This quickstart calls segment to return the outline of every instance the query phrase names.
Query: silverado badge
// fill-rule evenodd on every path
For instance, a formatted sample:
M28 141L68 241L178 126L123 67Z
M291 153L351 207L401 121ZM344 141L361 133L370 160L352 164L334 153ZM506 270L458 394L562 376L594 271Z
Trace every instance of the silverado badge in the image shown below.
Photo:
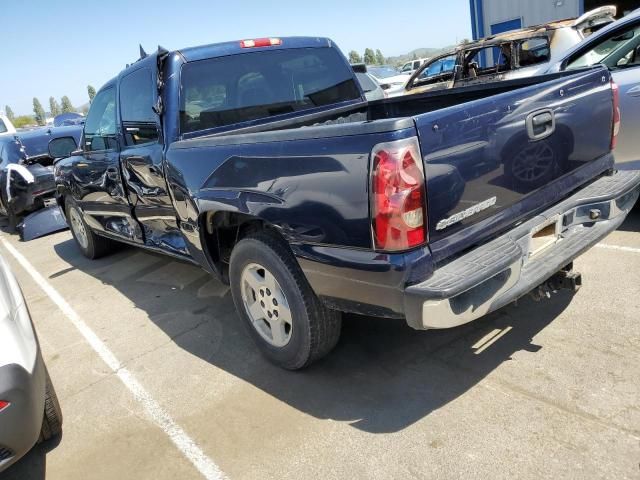
M478 213L495 205L497 201L497 197L494 196L473 206L453 215L450 217L439 221L436 226L436 230L442 230L454 224L458 223L467 218Z

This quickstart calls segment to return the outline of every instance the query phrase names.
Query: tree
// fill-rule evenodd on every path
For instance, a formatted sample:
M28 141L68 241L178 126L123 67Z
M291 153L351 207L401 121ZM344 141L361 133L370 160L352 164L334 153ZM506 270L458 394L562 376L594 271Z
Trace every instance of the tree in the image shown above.
M87 88L88 95L89 99L89 103L91 103L93 100L96 94L96 90L95 89L92 85L88 85Z
M23 115L24 116L19 116L14 118L12 122L16 128L22 128L28 126L30 126L36 124L36 120L33 116Z
M54 97L50 97L49 99L50 113L52 117L54 117L60 114L60 107L58 103Z
M379 49L377 49L375 53L376 61L377 64L379 65L383 65L385 62L385 58Z
M46 123L46 115L44 110L41 104L38 99L35 97L33 99L33 110L35 115L35 119L38 125L45 125Z
M362 58L359 53L353 50L349 52L349 62L353 64L363 63L362 62Z
M364 54L364 63L368 65L373 65L376 63L376 59L375 54L373 50L369 48L366 48Z
M75 112L75 109L72 104L70 100L67 96L63 96L61 99L61 112L64 113L71 113Z
M11 108L7 105L5 107L5 112L8 119L13 123L15 116Z

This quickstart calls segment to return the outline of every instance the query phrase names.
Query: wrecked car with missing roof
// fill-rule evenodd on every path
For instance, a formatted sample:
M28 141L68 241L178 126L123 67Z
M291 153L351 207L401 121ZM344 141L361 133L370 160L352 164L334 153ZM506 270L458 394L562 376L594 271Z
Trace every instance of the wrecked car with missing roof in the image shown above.
M389 96L423 93L428 91L446 89L483 83L522 78L543 72L565 52L596 31L615 21L616 6L604 6L588 12L576 19L568 19L506 32L494 35L472 42L459 45L455 50L436 57L423 64L407 81L403 88L389 92Z
M82 129L79 125L70 127L44 128L23 132L0 135L0 215L5 216L8 221L9 228L12 232L17 226L21 216L43 208L50 202L54 203L55 187L53 172L53 165L55 158L51 156L48 148L50 140L64 137L68 147L75 149L79 142Z

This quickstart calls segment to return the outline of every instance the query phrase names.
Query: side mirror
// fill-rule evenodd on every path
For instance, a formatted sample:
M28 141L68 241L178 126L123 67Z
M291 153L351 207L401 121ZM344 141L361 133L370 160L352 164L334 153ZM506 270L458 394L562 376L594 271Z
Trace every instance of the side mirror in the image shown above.
M76 142L74 138L70 136L66 137L62 137L54 139L49 142L48 148L49 156L54 159L64 158L71 156L77 150L77 146Z

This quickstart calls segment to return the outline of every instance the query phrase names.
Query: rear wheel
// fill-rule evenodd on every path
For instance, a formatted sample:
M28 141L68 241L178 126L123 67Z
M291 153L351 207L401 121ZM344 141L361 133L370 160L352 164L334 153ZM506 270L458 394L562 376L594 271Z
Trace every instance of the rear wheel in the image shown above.
M79 208L69 199L66 203L66 214L69 226L73 236L79 248L84 256L90 259L96 259L112 252L115 248L115 242L109 239L100 236L94 233L92 229L87 225Z
M38 442L46 441L60 434L62 430L62 413L58 399L50 379L48 372L45 369L46 377L45 406L41 430Z
M233 249L230 262L230 283L235 306L255 342L266 357L275 364L286 369L294 370L306 367L331 351L339 339L341 327L341 314L324 306L311 289L293 256L279 238L266 232L260 232L240 241Z

